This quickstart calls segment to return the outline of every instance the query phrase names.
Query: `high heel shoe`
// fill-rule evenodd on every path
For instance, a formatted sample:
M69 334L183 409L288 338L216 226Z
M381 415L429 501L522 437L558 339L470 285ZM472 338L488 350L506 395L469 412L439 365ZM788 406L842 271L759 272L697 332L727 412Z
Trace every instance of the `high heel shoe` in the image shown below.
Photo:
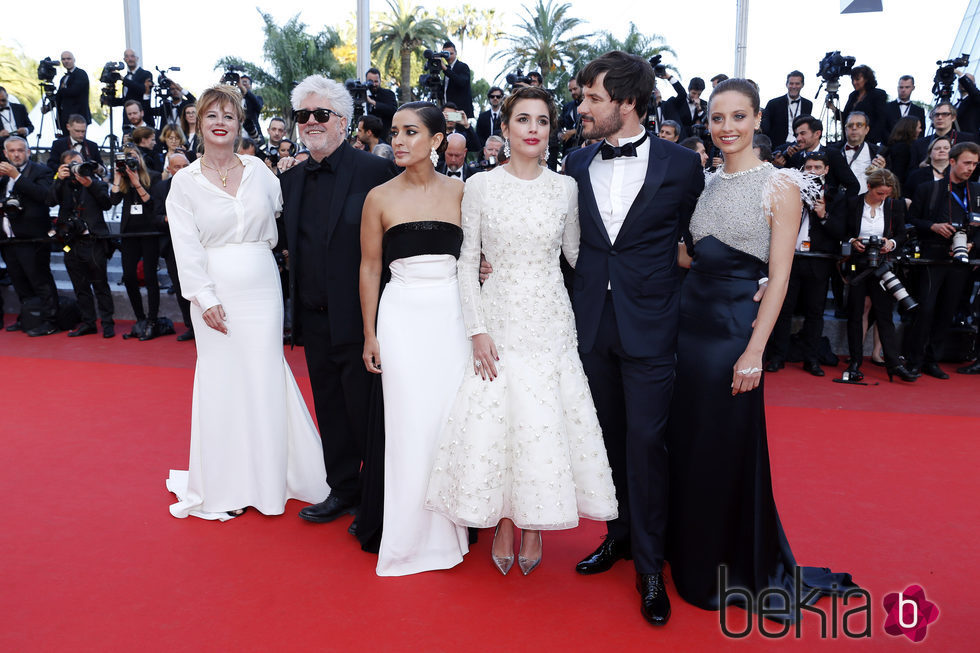
M896 376L903 381L911 383L916 381L918 377L910 372L904 365L899 364L895 366L886 368L887 374L890 382L893 382L893 376Z
M864 375L860 370L860 366L859 362L852 360L849 363L842 377L847 381L854 382L859 382L864 379Z
M529 559L522 555L518 555L518 562L522 572L526 576L528 575L541 563L543 551L543 539L539 530L538 535L541 547L541 551L536 559ZM523 543L523 536L524 532L522 529L522 545Z
M500 528L499 522L495 530L493 542L491 545L491 554L492 560L497 569L504 575L507 575L513 564L515 556L512 552L509 556L498 556L493 553L494 547Z

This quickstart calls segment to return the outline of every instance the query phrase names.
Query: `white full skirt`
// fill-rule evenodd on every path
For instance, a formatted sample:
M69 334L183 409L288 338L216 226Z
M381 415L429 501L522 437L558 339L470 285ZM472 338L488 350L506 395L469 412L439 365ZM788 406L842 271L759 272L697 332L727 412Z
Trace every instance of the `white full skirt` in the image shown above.
M171 514L180 518L228 519L227 511L252 506L266 515L283 514L287 499L316 503L329 496L320 438L282 351L282 326L283 306L278 272L271 252L266 243L244 243L208 248L208 270L227 317L228 334L223 334L205 325L200 307L191 305L198 357L193 392L189 466L187 471L171 470L166 488L177 495L178 502L170 506Z
M423 255L396 260L391 265L392 279L385 287L379 306L377 331L381 358L385 426L384 522L376 573L380 576L397 576L453 567L461 562L468 549L468 532L444 516L425 509L424 502L428 480L440 434L470 358L470 344L465 335L456 280L456 259L448 255Z

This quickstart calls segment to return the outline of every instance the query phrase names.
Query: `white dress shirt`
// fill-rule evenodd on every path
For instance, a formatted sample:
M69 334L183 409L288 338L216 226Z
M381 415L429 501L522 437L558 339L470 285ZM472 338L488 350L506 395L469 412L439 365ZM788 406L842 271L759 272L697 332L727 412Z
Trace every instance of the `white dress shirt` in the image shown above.
M598 153L589 165L589 174L600 215L609 237L610 242L614 244L627 214L645 181L648 164L650 148L649 138L637 147L637 157L619 157L604 161ZM642 131L633 137L618 139L618 143L607 142L615 146L621 146L626 143L640 140L645 135Z
M884 230L884 212L882 204L873 209L866 201L863 206L862 219L858 238L863 239L873 236L883 238Z
M793 125L794 120L800 115L801 107L801 96L798 96L795 100L787 94L787 122L788 128L787 141L791 142L795 141L795 135Z
M866 170L870 166L872 159L869 145L865 142L863 142L860 150L857 151L844 149L843 153L848 164L857 179L860 186L859 194L863 194L867 192L867 187Z

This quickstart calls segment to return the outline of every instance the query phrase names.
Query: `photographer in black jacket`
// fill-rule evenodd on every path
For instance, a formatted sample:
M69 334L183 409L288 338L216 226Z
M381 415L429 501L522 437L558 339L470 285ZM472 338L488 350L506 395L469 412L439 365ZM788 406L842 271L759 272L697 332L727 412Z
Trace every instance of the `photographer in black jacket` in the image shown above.
M74 151L64 151L61 157L50 195L49 205L59 207L56 229L59 239L67 248L64 257L64 262L73 286L82 321L75 329L69 332L69 338L97 333L96 322L96 303L105 339L114 337L113 302L107 276L107 240L97 237L109 235L109 231L104 219L104 212L111 207L108 185L97 176L97 164L91 162L85 163L81 154Z
M385 136L389 133L393 116L399 104L393 92L382 87L380 72L377 68L372 67L365 72L365 83L368 87L367 97L367 113L380 119L382 123Z
M166 263L169 275L186 330L175 339L180 342L193 340L195 336L190 314L190 302L182 295L178 269L168 226L163 231L161 242L162 255ZM169 157L166 172L166 176L151 186L150 193L153 203L153 209L157 225L168 225L166 203L173 177L178 171L189 165L188 159L184 153L176 152ZM242 140L248 140L254 148L255 144L248 139Z
M919 185L915 193L910 214L911 222L919 236L922 256L937 261L936 265L927 265L919 275L913 297L920 303L906 338L906 358L913 373L919 370L940 379L947 379L949 375L938 366L939 356L969 275L970 265L956 261L946 263L954 256L953 248L966 237L966 249L972 249L980 230L970 217L980 214L980 184L969 182L980 160L980 146L971 142L962 142L955 145L950 152L948 174L944 179Z

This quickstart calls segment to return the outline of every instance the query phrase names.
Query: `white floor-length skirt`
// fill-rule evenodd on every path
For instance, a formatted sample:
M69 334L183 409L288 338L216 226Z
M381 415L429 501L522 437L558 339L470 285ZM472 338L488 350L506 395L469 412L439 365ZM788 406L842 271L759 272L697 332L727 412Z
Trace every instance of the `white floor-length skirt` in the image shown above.
M329 496L320 438L282 351L283 306L279 276L272 253L266 243L247 243L208 248L208 270L227 317L228 334L223 334L205 325L199 306L191 305L198 357L194 381L189 466L187 471L172 470L166 485L180 500L169 508L174 517L194 516L209 519L228 519L227 511L251 506L268 515L282 514L288 498L314 503Z

